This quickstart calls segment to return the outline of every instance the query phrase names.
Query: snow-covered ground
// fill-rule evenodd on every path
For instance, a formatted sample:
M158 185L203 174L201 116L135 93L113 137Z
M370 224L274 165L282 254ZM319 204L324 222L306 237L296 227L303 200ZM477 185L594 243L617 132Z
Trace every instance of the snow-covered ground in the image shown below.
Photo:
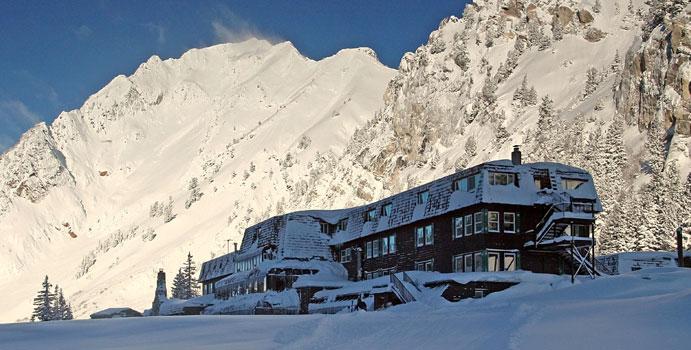
M363 312L333 315L277 316L228 316L160 317L102 320L88 320L0 325L0 348L10 350L47 348L56 349L282 349L351 349L355 348L458 349L687 349L691 333L691 269L657 268L593 280L584 280L573 286L554 285L555 290L528 292L528 287L511 289L480 299L472 299L441 307L431 307L416 303L399 306L380 312Z

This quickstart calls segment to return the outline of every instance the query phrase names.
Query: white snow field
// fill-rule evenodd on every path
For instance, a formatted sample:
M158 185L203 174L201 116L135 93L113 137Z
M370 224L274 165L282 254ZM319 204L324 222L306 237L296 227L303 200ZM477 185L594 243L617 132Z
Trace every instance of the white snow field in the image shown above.
M213 316L157 317L103 320L84 320L0 325L0 348L4 350L37 349L45 348L60 349L286 349L530 349L688 349L691 334L691 269L657 268L611 277L580 281L572 286L555 277L556 283L547 283L543 275L535 275L535 283L523 283L506 291L493 294L483 299L468 299L458 303L432 307L419 303L407 304L379 312L363 312L333 315L279 316Z

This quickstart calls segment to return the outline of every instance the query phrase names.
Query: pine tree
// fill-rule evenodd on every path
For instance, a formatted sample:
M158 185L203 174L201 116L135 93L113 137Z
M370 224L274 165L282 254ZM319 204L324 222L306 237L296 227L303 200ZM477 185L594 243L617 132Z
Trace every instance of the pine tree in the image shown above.
M477 156L476 147L477 149L475 137L471 134L466 141L464 148L465 148L465 152L469 159L470 158Z
M599 81L597 69L593 67L591 67L587 70L584 97L586 97L592 94L597 88L599 84Z
M193 298L199 296L199 288L198 283L196 279L196 267L192 258L193 258L190 252L188 252L187 259L182 269L182 272L184 277L186 290L185 289L186 294L184 299L188 299Z
M645 160L648 167L648 172L654 175L659 174L663 171L663 167L665 156L665 136L664 132L660 127L658 120L653 120L650 125L647 131L647 136L644 148L646 151Z
M563 39L563 28L561 24L561 21L556 17L553 18L552 29L553 38L556 42Z
M188 188L190 192L190 196L188 200L187 200L185 204L185 208L188 209L190 208L192 204L196 202L202 197L203 193L200 192L198 183L198 179L194 176L190 181ZM251 172L255 171L254 170L254 165L252 162L250 169Z
M554 123L555 115L553 101L548 94L543 97L541 105L539 106L539 110L537 126L540 131L546 131L548 132L553 130L555 124Z
M34 299L33 306L34 304L34 310L32 314L31 319L33 321L37 320L42 321L47 321L52 320L53 314L53 306L55 299L55 295L51 291L52 284L49 282L47 274L42 284L42 288Z
M184 278L182 273L182 269L179 269L173 281L172 292L172 298L179 299L184 299L184 289L185 291Z
M173 282L172 294L173 298L182 299L190 299L199 296L199 287L195 276L196 274L196 267L192 259L193 259L191 253L188 253L187 259L176 275Z
M600 13L602 6L600 0L595 0L595 3L592 8L593 12L598 13Z
M174 202L173 201L172 196L169 196L169 200L167 205L165 207L163 213L163 219L164 223L167 223L173 220L176 216L173 212L173 206Z
M55 289L55 293L56 297L53 308L53 320L69 320L73 319L73 317L71 309L71 305L67 303L66 299L64 297L62 289L56 285Z

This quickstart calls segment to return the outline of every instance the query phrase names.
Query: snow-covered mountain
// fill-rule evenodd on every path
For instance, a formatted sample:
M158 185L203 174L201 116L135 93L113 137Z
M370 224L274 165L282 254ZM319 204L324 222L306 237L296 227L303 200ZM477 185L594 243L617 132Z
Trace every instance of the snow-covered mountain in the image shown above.
M9 306L0 311L0 321L13 320L29 316L30 300L45 273L64 288L79 317L104 306L148 307L153 296L155 272L161 267L172 273L190 250L198 261L226 252L228 238L238 243L244 228L269 216L296 209L341 207L364 203L487 160L508 157L512 145L521 144L529 160L558 160L592 171L606 210L599 219L599 248L603 251L670 248L670 229L691 216L691 85L691 7L680 1L652 1L652 7L640 1L477 0L463 10L462 16L445 18L426 44L404 56L397 72L380 65L371 49L349 49L317 62L304 58L288 43L274 45L257 40L193 50L174 60L149 59L131 77L118 76L77 110L61 114L50 126L41 124L26 133L17 145L0 157L0 292Z
M29 315L32 293L44 273L66 290L79 316L108 305L131 305L143 309L153 298L154 274L160 267L173 272L183 262L183 255L190 250L199 262L226 251L227 238L239 243L244 227L291 206L290 197L310 195L309 178L320 171L318 160L334 159L344 150L352 134L382 106L382 93L395 71L382 65L371 49L347 49L317 62L304 57L289 42L273 45L260 39L188 51L181 58L162 61L154 55L130 76L119 76L85 102L80 109L61 114L51 125L39 124L27 132L18 144L0 157L0 294L4 295L0 320L9 322ZM191 181L198 183L195 196L189 188Z

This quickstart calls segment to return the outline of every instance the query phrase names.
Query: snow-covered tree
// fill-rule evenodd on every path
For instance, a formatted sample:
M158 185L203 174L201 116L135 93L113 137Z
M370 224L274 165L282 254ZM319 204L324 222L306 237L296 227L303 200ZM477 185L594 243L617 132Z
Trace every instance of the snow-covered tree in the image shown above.
M601 11L602 6L600 0L595 0L595 2L593 6L592 7L593 12L596 13L600 13Z
M477 154L477 146L475 138L473 135L470 135L466 141L464 147L466 155L470 158L475 157Z
M586 75L586 80L584 93L584 97L586 97L592 94L597 88L599 84L599 78L597 69L593 67L591 67L587 70Z
M62 289L55 285L55 292L56 298L53 307L53 320L70 320L74 318L72 313L71 306L64 297Z
M34 309L31 318L32 321L48 321L53 319L53 307L55 300L55 294L51 291L52 285L49 281L47 274L42 283L42 287L37 294L33 301Z
M169 197L168 203L165 207L163 213L163 219L164 223L167 223L173 220L176 216L173 212L173 208L174 202L171 195Z
M196 202L201 198L203 194L200 190L199 188L198 179L194 176L190 181L188 187L189 192L190 190L190 196L188 199L185 204L185 208L188 209ZM253 164L250 166L254 166Z
M183 299L190 299L199 296L199 286L196 277L196 268L191 253L188 253L187 259L183 265L179 270L174 280L172 292L174 298Z
M177 299L185 299L184 296L184 291L186 290L185 286L184 279L182 272L182 269L179 269L177 273L174 278L172 288L171 290L172 294L172 298Z
M553 18L552 27L552 34L554 41L558 41L563 39L563 27L560 20L556 17Z
M649 126L647 130L647 134L644 149L646 150L645 161L648 168L648 172L653 175L662 174L665 156L665 132L662 130L658 121L654 119Z

